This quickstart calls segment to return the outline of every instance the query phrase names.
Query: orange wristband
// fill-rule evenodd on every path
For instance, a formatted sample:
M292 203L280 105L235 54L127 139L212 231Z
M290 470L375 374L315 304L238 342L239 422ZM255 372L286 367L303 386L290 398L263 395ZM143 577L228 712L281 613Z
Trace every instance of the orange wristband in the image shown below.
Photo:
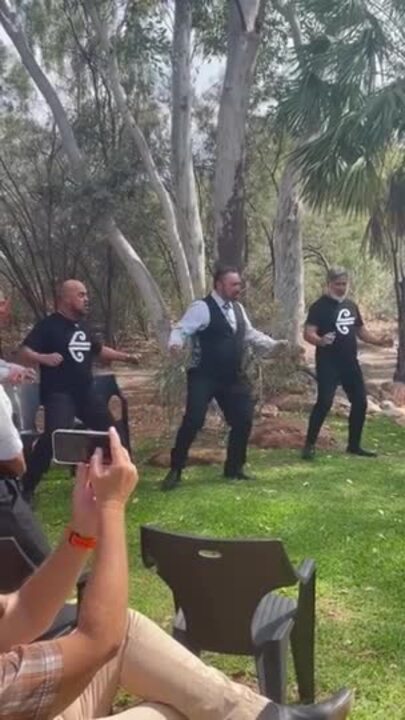
M73 547L80 549L86 550L90 550L95 549L97 542L95 537L89 536L83 536L76 532L68 529L68 543Z

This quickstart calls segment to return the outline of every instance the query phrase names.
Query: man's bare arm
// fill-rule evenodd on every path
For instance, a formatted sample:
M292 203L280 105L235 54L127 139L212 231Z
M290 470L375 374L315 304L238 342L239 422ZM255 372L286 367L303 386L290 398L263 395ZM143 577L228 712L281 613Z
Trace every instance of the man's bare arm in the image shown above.
M384 334L378 336L371 332L363 325L357 329L357 334L360 339L365 343L374 345L382 347L393 347L393 340L392 336Z
M306 324L304 328L304 339L309 343L317 347L324 347L333 344L335 339L335 335L333 332L325 334L324 336L320 336L318 332L318 328L312 325Z
M72 590L88 557L89 552L71 546L66 535L58 547L18 591L4 598L3 620L0 624L0 651L6 650L12 645L30 642L41 635L51 624ZM94 511L90 504L95 501L93 493L88 484L86 468L80 468L78 472L74 492L72 517L70 528L83 535L96 532Z
M115 349L105 345L103 345L99 354L99 358L104 361L109 362L114 362L114 361L131 363L132 364L139 364L139 358L136 354L126 353Z
M37 638L49 628L58 612L71 592L83 567L87 554L73 547L65 539L54 552L26 582L21 589L3 598L3 616L0 622L0 652L4 652L13 645L28 643Z
M113 470L101 470L100 459L93 463L92 481L94 485L99 508L98 523L98 542L92 574L87 586L80 611L77 630L71 635L58 641L63 657L63 675L58 694L52 709L52 717L63 711L85 688L91 678L99 668L116 654L124 636L127 619L128 573L125 528L125 503L137 480L136 470L129 460L128 455L121 445L117 434L112 443Z
M58 353L41 353L37 352L25 345L20 348L18 355L20 362L26 365L43 365L51 367L58 367L63 361L63 357Z

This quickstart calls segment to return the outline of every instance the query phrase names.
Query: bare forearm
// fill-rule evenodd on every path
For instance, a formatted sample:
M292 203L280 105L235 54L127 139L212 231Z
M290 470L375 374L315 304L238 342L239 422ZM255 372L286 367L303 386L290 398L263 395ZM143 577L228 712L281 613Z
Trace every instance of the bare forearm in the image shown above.
M381 346L385 344L386 339L380 336L376 336L364 327L360 327L358 331L358 337L364 342L372 345Z
M29 642L43 633L50 625L72 591L88 556L88 552L72 547L68 542L66 537L52 554L24 584L20 590L15 594L7 613L7 625L9 629L13 644ZM1 643L4 647L3 631L1 637Z
M98 533L98 544L91 576L86 588L79 615L78 630L102 648L118 646L124 634L127 614L128 586L127 548L126 544L124 508L114 505L100 510Z
M43 359L43 354L37 352L26 346L22 346L18 354L19 360L25 365L34 365L41 364Z
M100 358L105 361L110 362L118 361L119 362L125 362L131 359L133 357L129 354L115 349L108 346L103 346L100 353Z
M316 347L320 345L321 345L321 338L318 334L316 330L312 329L305 328L304 331L304 339L309 343Z

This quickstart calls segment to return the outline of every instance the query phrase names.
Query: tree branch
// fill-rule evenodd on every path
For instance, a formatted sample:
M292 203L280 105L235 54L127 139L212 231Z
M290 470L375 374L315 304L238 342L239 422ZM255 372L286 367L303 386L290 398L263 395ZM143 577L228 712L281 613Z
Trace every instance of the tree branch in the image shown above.
M117 58L114 45L109 35L108 29L93 0L84 0L84 4L91 18L94 30L106 63L108 80L116 105L127 130L134 142L143 161L153 188L159 198L165 219L167 232L177 269L179 281L181 285L183 298L186 303L191 302L194 296L193 288L185 252L179 236L175 210L169 194L165 187L143 133L130 110L127 97L123 86L121 82Z
M302 48L303 42L302 34L300 25L296 14L295 3L291 0L287 2L283 2L280 0L271 0L274 8L281 14L290 26L295 49L297 53Z
M243 9L241 5L240 0L233 0L238 11L239 17L240 17L241 27L243 32L247 32L247 26L243 11Z

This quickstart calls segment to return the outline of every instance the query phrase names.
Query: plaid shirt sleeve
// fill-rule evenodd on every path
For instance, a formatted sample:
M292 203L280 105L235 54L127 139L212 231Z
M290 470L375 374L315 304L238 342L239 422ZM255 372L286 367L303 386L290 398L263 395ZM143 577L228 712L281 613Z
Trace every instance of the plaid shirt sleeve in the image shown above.
M62 675L63 665L62 653L57 642L44 642L15 647L9 652L0 655L0 720L46 720L50 717L49 713L58 691Z

